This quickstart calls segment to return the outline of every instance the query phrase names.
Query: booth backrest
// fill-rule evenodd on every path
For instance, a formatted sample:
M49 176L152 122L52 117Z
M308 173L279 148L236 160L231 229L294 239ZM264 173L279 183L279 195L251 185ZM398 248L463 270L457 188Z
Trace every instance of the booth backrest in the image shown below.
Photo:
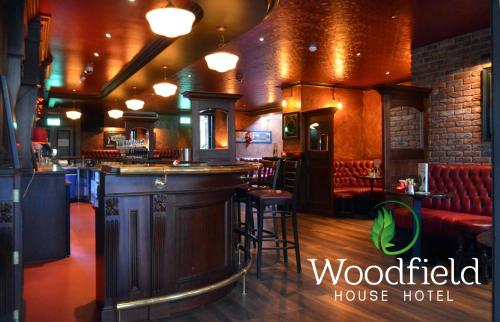
M423 207L435 209L476 214L488 216L492 216L492 201L491 196L493 183L491 166L467 165L458 165L430 164L428 185L429 191L452 194L452 198L442 199L424 200Z
M349 160L345 161L334 161L334 188L349 187L370 187L370 183L369 180L362 179L358 179L357 176L367 175L370 170L374 168L373 160ZM382 187L383 184L382 181L374 181L374 187ZM382 167L379 169L382 170Z

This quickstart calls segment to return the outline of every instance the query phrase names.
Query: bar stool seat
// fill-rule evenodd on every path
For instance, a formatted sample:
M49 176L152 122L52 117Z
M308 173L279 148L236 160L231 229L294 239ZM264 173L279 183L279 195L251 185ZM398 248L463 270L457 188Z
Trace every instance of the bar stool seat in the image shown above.
M257 190L249 191L248 194L250 198L260 199L260 202L272 204L283 204L287 203L291 201L293 197L292 193L287 191L279 190L263 189L265 190Z

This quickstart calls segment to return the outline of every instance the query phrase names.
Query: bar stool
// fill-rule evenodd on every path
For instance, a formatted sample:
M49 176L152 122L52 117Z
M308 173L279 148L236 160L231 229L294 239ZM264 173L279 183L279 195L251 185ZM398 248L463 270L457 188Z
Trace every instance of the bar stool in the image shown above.
M281 160L261 160L260 162L262 166L258 169L256 180L249 183L249 187L237 189L233 199L233 201L237 208L236 215L236 220L234 232L240 235L240 237L245 235L245 228L246 224L248 222L250 231L254 231L254 223L253 216L246 218L244 224L241 220L241 203L246 204L248 199L248 192L255 190L266 189L276 189L277 185ZM277 227L275 224L275 232L277 232ZM256 246L256 242L254 242L254 247Z
M284 262L288 263L288 249L295 249L297 272L301 272L300 254L296 211L297 205L301 161L285 161L282 168L283 174L283 190L270 189L249 191L246 211L246 219L248 223L253 217L253 208L257 208L257 231L255 235L248 225L245 228L245 249L249 249L250 238L257 242L257 277L260 279L262 263L262 254L263 250L270 250L283 251ZM282 238L279 239L277 228L272 235L264 236L264 220L272 219L274 223L277 219L281 221ZM293 227L293 241L288 241L286 233L286 222L287 218L291 218ZM275 240L276 245L273 247L263 247L263 241ZM271 212L271 216L267 215Z

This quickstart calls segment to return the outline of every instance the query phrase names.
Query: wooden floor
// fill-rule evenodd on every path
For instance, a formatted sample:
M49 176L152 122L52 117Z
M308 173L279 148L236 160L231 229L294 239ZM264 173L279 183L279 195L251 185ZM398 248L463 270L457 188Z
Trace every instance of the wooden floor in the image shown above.
M373 247L370 238L371 220L359 219L336 219L302 213L299 218L299 229L303 270L302 274L296 274L294 257L290 256L288 267L278 261L273 250L265 255L262 278L258 280L253 269L247 280L247 295L241 295L241 282L229 295L215 303L165 321L353 321L475 321L491 321L491 285L471 286L429 286L429 289L442 289L449 292L455 302L404 302L402 298L403 286L392 286L372 287L376 290L389 289L388 302L334 301L334 291L351 289L357 291L372 290L365 284L353 287L341 281L336 287L326 281L320 286L316 286L312 270L307 258L327 259L347 258L349 263L365 267L372 265L389 266L394 264L394 259L379 252ZM92 321L94 306L89 302L94 282L90 275L94 271L93 250L87 241L93 228L78 227L77 225L89 225L93 210L86 204L72 205L72 249L75 257L57 263L27 269L25 296L27 303L27 322L51 322ZM70 286L76 278L83 288L79 291ZM46 297L39 293L40 282L47 291ZM76 239L83 238L82 231L86 232L84 243ZM47 275L56 272L57 276L48 279ZM417 274L417 280L421 280L421 276Z

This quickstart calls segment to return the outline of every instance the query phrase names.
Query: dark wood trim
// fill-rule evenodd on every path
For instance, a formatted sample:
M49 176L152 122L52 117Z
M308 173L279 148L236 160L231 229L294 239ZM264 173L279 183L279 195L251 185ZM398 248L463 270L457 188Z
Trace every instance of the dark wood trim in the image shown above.
M493 273L497 278L493 278L493 304L492 321L500 321L500 277L500 256L497 251L500 250L500 224L500 193L497 193L500 182L500 147L500 132L498 128L493 128L492 146L493 158L493 177L494 181L493 190L493 221L494 225L493 244ZM493 124L500 124L500 0L491 0L491 29L492 51L492 63L493 67L492 74L493 84L492 88L493 102Z
M183 97L191 99L198 99L198 100L202 99L211 100L217 99L218 100L231 100L235 101L242 97L242 95L240 94L233 94L223 93L213 92L191 91L186 91L182 93Z

